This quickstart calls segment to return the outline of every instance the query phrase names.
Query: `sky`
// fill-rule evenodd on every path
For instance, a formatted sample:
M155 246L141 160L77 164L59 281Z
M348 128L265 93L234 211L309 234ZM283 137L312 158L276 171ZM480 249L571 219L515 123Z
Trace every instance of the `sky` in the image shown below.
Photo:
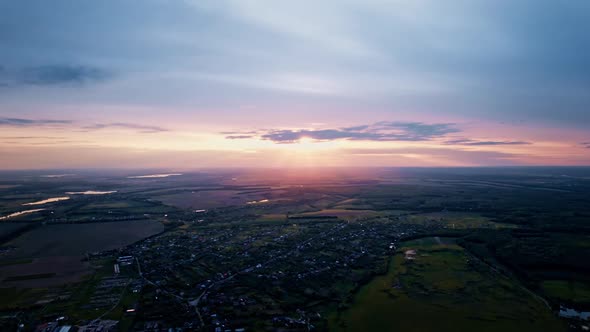
M0 0L0 169L81 168L165 168L192 169L217 167L424 166L590 165L590 2L586 0L551 1L541 0L389 0L255 1L195 0Z

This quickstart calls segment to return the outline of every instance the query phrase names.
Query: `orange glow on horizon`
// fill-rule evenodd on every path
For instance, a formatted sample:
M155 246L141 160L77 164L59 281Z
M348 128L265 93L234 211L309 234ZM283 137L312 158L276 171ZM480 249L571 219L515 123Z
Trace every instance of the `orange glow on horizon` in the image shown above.
M1 167L5 169L27 168L92 167L243 167L322 167L345 166L357 167L386 166L469 166L504 165L590 165L590 150L576 142L583 142L584 133L554 129L546 137L556 137L558 133L562 135L558 139L532 140L524 133L506 131L498 138L488 135L479 138L477 129L473 126L456 136L463 137L473 137L481 141L506 141L508 136L512 140L531 141L531 144L513 145L446 145L447 137L424 141L382 141L337 139L319 140L305 136L294 142L276 142L256 136L239 139L230 139L218 131L202 131L172 130L154 133L141 133L121 128L110 128L93 131L64 128L32 128L3 128L0 143L0 152L4 158Z

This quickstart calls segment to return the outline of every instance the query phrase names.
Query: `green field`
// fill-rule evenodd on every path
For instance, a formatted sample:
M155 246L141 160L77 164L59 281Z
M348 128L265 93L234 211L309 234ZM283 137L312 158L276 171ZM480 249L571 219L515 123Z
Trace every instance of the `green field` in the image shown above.
M8 277L3 281L20 281L24 280L41 279L54 277L55 273L40 273L42 274L37 274L25 275Z
M468 254L461 248L447 239L432 238L405 243L391 260L386 274L376 277L356 294L350 307L329 317L330 329L336 331L546 331L563 331L564 327L545 304L521 287L513 280L504 277L490 270L490 268ZM409 250L415 250L414 259L406 259L405 253Z
M371 210L359 210L337 209L323 209L319 211L309 212L293 215L296 217L310 217L331 216L340 218L344 220L354 220L364 218L377 217L383 213Z
M13 260L23 258L55 256L68 256L81 255L85 253L118 248L162 231L165 227L160 223L155 221L140 220L136 221L127 221L104 223L74 224L61 224L47 225L31 230L6 244L18 248L8 256L6 260Z
M23 264L28 264L32 263L33 260L31 259L16 259L14 260L4 261L0 261L0 267Z
M68 301L55 301L47 305L42 311L46 314L51 314L66 313L71 317L78 319L94 319L104 314L106 319L117 319L123 317L125 309L131 307L137 300L139 295L130 291L127 286L123 289L117 288L110 292L116 297L121 297L121 300L116 307L112 308L109 306L99 309L89 309L83 307L90 303L92 297L97 290L97 286L103 278L114 276L112 266L114 262L112 259L105 259L100 261L94 261L92 265L94 273L86 278L83 282L76 284L70 284L63 287L60 292L70 294ZM131 268L123 270L121 276L132 278L137 278L136 272Z
M20 309L24 307L29 307L39 301L42 300L47 293L47 289L23 288L0 288L0 310L9 310Z
M257 221L263 221L274 222L278 221L279 222L283 222L287 221L287 217L286 214L262 214L264 215L260 215L257 219Z
M497 223L492 221L488 218L476 213L458 212L434 212L432 213L423 213L411 214L400 217L400 222L419 224L423 225L434 224L444 225L449 228L463 229L474 228L514 228L514 225Z
M582 282L563 280L548 280L541 283L543 292L549 297L564 301L571 301L575 303L590 303L590 285Z

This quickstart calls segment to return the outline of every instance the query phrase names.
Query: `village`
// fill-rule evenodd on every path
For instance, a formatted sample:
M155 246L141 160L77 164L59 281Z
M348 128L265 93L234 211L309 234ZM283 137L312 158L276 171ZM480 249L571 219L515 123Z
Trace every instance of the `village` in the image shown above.
M322 311L345 300L356 287L385 269L386 257L394 252L398 240L434 230L438 227L397 224L378 218L353 223L336 219L322 220L313 219L279 224L247 225L234 227L190 226L165 235L145 240L124 250L122 254L135 257L147 290L138 306L144 309L143 320L162 324L179 324L196 327L207 327L217 331L236 330L253 326L255 314L257 325L299 329L312 324L321 324ZM176 310L174 321L166 322L170 317L163 314L169 307L185 311L181 318ZM172 306L157 305L163 302L173 302ZM334 278L341 281L338 286L333 283Z
M201 329L207 331L245 331L254 328L291 330L296 331L320 328L325 324L324 313L349 301L356 288L386 270L387 258L395 252L399 240L441 230L440 226L393 223L388 218L367 218L353 222L334 218L298 218L281 223L249 224L228 227L225 223L216 223L215 214L206 221L188 221L171 231L141 241L122 249L96 253L88 257L93 262L113 262L110 271L95 285L89 300L79 309L106 313L84 325L77 325L78 331L114 331L120 329L119 322L110 318L109 313L114 310L123 313L126 320L134 322L134 331L165 331ZM66 317L59 321L48 322L38 326L36 331L51 332L66 332L71 323Z

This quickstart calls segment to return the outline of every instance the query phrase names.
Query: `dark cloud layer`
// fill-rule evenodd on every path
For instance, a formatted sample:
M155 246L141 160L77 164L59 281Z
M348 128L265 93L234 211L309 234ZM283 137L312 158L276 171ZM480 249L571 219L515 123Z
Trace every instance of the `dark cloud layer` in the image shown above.
M0 66L0 86L11 87L16 87L25 85L38 86L67 85L79 85L87 83L103 81L111 77L111 73L101 68L91 66L71 65L46 65L42 66L27 67L16 69L7 69Z
M114 128L134 130L138 131L140 133L155 133L168 131L169 130L163 127L122 122L104 123L96 123L88 125L83 125L81 126L73 121L69 120L41 119L12 118L0 117L0 126L13 127L36 127L57 126L61 127L66 126L73 129L80 128L85 131L98 130L108 128ZM42 137L24 136L19 139L29 139L40 138Z
M69 120L60 120L38 119L34 119L14 118L0 117L0 126L14 126L18 127L33 126L59 125L64 125L73 123Z
M588 88L590 81L589 1L462 1L450 3L432 0L420 1L420 6L410 2L352 1L298 1L289 3L249 1L119 1L21 0L0 2L2 18L0 63L6 66L0 76L9 75L9 68L30 68L21 72L16 82L31 85L98 81L104 76L102 70L86 66L78 67L67 64L100 64L133 82L113 90L106 90L98 97L105 102L162 103L171 106L195 105L220 107L262 103L277 108L288 98L295 102L313 103L317 95L307 98L300 93L320 90L334 93L334 107L348 105L354 93L362 101L375 97L393 111L410 109L417 114L451 114L454 119L464 116L509 122L523 120L583 128L590 120ZM72 92L51 94L51 100L72 98ZM371 105L360 105L357 112L371 112ZM15 98L28 93L14 90ZM47 67L42 64L66 64ZM0 78L0 85L10 84ZM184 75L164 75L170 72Z
M523 141L484 141L469 139L455 139L453 140L449 140L444 142L444 144L449 145L453 145L476 146L488 146L509 145L527 145L532 144L531 142Z
M393 122L383 121L368 125L364 125L333 129L316 129L310 130L306 129L294 130L268 130L259 132L257 137L261 139L286 144L296 142L303 138L308 138L319 141L343 140L366 141L426 141L461 131L453 123L440 123L430 124L419 122ZM243 139L252 138L255 136L249 135L230 135L225 138L232 139Z
M0 139L5 139L24 140L34 140L38 139L41 140L51 140L62 139L66 139L66 137L64 136L0 136Z
M98 130L107 128L111 128L132 129L137 130L141 133L152 133L165 132L169 130L162 127L157 126L143 125L138 124L117 122L118 123L99 123L83 127L83 129L90 130Z

